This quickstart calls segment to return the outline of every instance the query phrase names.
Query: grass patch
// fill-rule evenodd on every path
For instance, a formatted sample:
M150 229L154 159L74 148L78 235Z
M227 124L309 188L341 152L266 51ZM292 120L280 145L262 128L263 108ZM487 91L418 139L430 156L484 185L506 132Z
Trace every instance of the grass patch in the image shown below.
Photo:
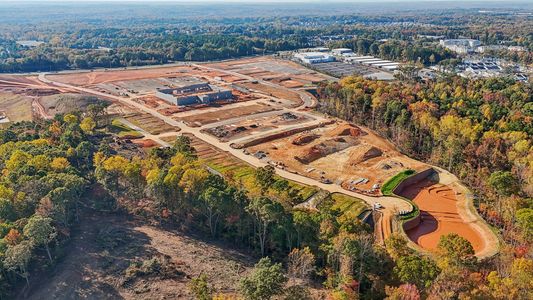
M128 138L130 139L141 138L145 136L141 133L135 130L124 124L119 120L118 119L114 119L110 125L108 125L108 131L115 134L120 138Z
M332 193L330 196L334 203L332 207L334 209L338 209L341 213L340 218L358 218L364 211L368 209L367 203L358 198L339 193Z
M381 191L383 195L389 196L393 195L393 191L399 184L401 182L405 179L412 175L416 173L414 170L408 169L410 170L405 170L395 175L382 185Z

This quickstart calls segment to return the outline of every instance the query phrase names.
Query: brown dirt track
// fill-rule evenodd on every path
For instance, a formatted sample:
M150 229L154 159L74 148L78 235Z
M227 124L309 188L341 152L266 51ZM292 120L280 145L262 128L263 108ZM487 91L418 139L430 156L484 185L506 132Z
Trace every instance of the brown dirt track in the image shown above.
M406 188L402 191L401 196L411 199L419 206L421 213L421 223L416 227L405 232L411 240L423 248L431 251L436 249L439 240L441 236L451 233L455 233L469 240L477 254L484 250L485 244L481 235L470 224L465 222L459 212L458 203L458 198L462 195L449 186L436 183L426 179L418 183L412 185Z

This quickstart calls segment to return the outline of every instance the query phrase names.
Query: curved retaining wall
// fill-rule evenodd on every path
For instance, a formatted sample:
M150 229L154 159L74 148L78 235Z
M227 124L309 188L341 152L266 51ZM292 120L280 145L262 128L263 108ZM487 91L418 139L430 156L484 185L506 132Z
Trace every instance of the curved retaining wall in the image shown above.
M436 172L432 167L421 172L415 174L405 179L397 185L395 189L393 190L393 194L398 195L400 195L404 188L419 182L436 173Z
M404 222L403 225L403 230L406 231L410 230L416 227L420 224L421 221L420 212L417 216L411 219Z

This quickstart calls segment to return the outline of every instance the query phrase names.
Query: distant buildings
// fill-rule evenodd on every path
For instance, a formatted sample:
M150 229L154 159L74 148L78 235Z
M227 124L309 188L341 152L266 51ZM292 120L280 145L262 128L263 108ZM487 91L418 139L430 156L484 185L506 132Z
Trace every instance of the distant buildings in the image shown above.
M476 52L481 53L485 53L489 51L496 51L503 50L507 49L507 47L503 45L484 45L486 46L481 46L477 47Z
M478 40L472 39L448 39L444 40L440 40L439 44L445 48L446 48L459 54L466 54L474 52L481 44L482 43Z
M520 52L528 50L525 47L521 46L492 45L484 45L482 46L480 40L470 39L445 39L438 41L440 45L450 50L459 54L467 54L475 52L480 53L485 53L489 51L495 51L506 50L516 52Z
M234 99L231 90L212 85L208 83L193 79L183 84L179 87L162 89L157 89L155 96L177 106L184 106L196 104L208 104L217 101Z
M477 75L477 77L491 77L499 74L503 68L495 61L491 60L481 60L477 61L466 61L457 67L463 71L459 74L466 74Z
M318 63L331 62L335 61L335 57L329 54L321 52L306 52L304 53L298 53L294 55L294 57L304 63L309 64L314 64Z
M41 41L31 40L19 40L21 41L16 41L16 45L17 44L24 47L31 48L37 47L45 43Z
M346 57L344 61L349 62L355 64L362 64L377 68L383 69L387 71L393 71L398 69L400 65L400 63L394 62L387 60L383 60L379 58L375 58L374 56L352 56L350 57Z

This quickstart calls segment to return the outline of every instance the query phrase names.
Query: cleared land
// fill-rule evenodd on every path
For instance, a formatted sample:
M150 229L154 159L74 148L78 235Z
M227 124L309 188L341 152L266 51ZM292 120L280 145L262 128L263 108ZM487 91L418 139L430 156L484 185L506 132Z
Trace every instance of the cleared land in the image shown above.
M207 275L211 284L221 293L234 293L237 289L239 279L252 267L255 260L226 246L200 240L192 236L148 225L126 216L89 211L85 211L81 216L77 227L72 234L73 237L64 251L65 255L54 269L53 276L32 277L32 283L28 295L19 295L18 299L193 299L187 284L191 279L203 274ZM162 274L157 274L129 277L126 269L136 263L141 263L155 258L165 262L163 266L167 271L160 270Z
M9 122L28 121L32 121L32 103L33 99L27 96L18 94L14 94L9 92L0 92L0 124Z
M427 179L408 187L402 191L401 196L411 199L419 206L421 222L418 226L406 232L409 238L423 248L429 250L435 250L441 236L451 233L455 233L469 240L477 254L484 249L485 245L481 236L478 232L462 219L459 213L458 206L458 192L448 186L436 183Z
M293 101L295 106L301 105L302 101L298 93L287 90L281 89L271 86L259 83L243 83L242 85L249 89L256 90L268 95L271 96L282 99L285 99Z
M185 66L176 66L174 67L148 68L143 69L113 70L103 70L80 73L49 75L51 80L79 86L93 85L110 82L142 79L163 77L178 76L190 70L190 68Z
M254 168L237 158L226 152L220 150L212 145L208 144L193 136L187 134L192 140L192 145L196 150L199 158L203 160L209 167L225 176L231 176L234 181L242 184L250 191L258 193L260 188L255 184L254 175ZM289 181L289 185L293 188L299 191L299 194L304 201L319 190L317 187L303 185L290 181ZM174 140L176 137L164 138L168 141Z
M379 186L388 179L399 172L408 169L422 169L425 165L401 154L388 142L367 129L350 124L342 122L279 139L274 140L250 147L248 151L253 154L264 152L269 160L282 163L285 168L312 178L321 180L328 179L337 183L348 189L369 194L380 194L379 188L374 188L375 184Z
M77 94L65 93L63 94L51 95L42 97L38 99L39 103L43 106L46 112L49 116L53 116L57 114L63 114L75 111L80 111L85 110L88 105L97 103L99 101L97 97Z
M235 122L221 124L217 126L206 129L206 132L218 138L224 142L269 131L279 128L282 126L302 124L310 120L310 118L304 115L291 113L287 112L283 113L273 112L265 115L245 117Z
M211 112L196 114L180 118L191 127L199 127L208 124L221 121L239 117L244 116L276 110L278 109L274 107L266 104L260 103L255 104L243 106L237 108L223 109Z
M379 196L382 184L397 174L410 169L419 172L428 166L401 154L386 140L365 128L341 122L335 123L319 115L315 117L305 112L293 109L304 101L307 106L313 106L313 99L297 89L325 80L334 79L293 63L266 57L253 58L209 64L140 69L136 70L116 70L66 74L49 75L49 79L72 84L53 86L44 76L0 78L0 87L21 91L23 95L42 97L59 93L94 93L114 101L108 112L127 119L129 126L117 130L125 134L132 131L141 132L146 138L134 140L145 148L153 147L154 143L163 144L162 140L173 141L179 128L203 139L193 138L194 145L198 150L199 155L213 170L239 182L252 191L257 190L253 178L253 167L231 155L230 152L251 164L257 165L257 159L293 173L297 173L310 178L305 178L282 172L286 177L321 186L325 190L338 192L342 188L326 184L339 183L344 189L353 191L368 203L381 202L385 206L382 231L391 232L390 220L394 214L392 203L397 207L410 206L404 201L390 197L378 198L368 196ZM171 85L181 77L190 76L214 84L231 88L235 96L235 102L208 106L204 104L181 108L155 98L153 94L158 87ZM276 110L282 110L315 119L312 125L279 122L274 123L267 117L282 113ZM336 204L346 217L354 217L361 209L358 200L341 196L333 196ZM301 199L307 199L316 193L318 188L290 182L291 186L300 191ZM187 127L176 120L185 121L186 126L197 127L209 124L211 128L221 126L222 137L216 132L211 132L219 141L205 134L205 129ZM245 152L234 152L238 147L230 147L225 140L244 145L256 145L247 148ZM247 151L256 157L246 157ZM223 136L225 131L230 132L227 138ZM390 180L390 188L397 179ZM177 127L167 125L163 119ZM262 126L252 127L260 122Z

